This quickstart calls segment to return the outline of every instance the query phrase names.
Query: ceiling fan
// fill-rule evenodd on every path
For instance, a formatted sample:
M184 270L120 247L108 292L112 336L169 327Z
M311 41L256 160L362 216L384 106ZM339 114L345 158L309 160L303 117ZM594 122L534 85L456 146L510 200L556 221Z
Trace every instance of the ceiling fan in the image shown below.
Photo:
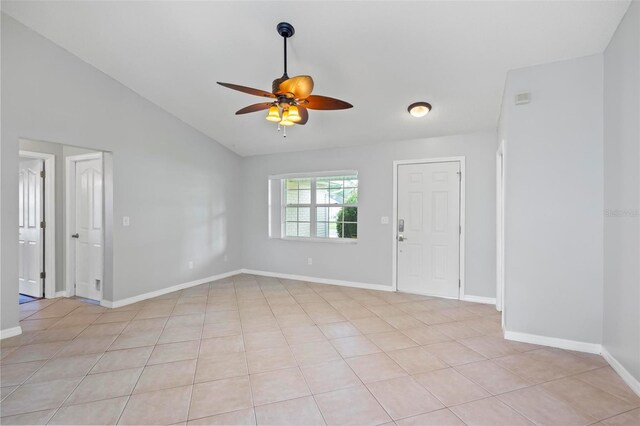
M237 111L236 115L244 114L268 109L267 120L278 124L278 131L280 126L305 125L308 120L308 109L317 110L338 110L352 108L351 104L338 99L311 94L314 86L313 77L306 75L297 76L290 78L287 73L287 39L293 36L295 32L294 28L290 23L282 22L277 25L277 30L284 41L284 72L282 77L275 79L272 84L272 91L268 92L259 89L228 83L218 82L221 86L253 95L272 99L270 101L247 106Z

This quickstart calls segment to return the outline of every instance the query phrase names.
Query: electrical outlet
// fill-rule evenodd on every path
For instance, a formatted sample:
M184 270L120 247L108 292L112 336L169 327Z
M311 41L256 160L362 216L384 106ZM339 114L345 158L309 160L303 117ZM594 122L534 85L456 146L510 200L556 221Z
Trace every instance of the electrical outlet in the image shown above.
M384 216L382 217L381 218L381 224L388 224L389 222L389 217Z
M189 261L188 264L189 269L193 269L194 267L194 263L193 261Z
M311 259L310 257L307 259L308 265L312 265L313 263L312 257Z

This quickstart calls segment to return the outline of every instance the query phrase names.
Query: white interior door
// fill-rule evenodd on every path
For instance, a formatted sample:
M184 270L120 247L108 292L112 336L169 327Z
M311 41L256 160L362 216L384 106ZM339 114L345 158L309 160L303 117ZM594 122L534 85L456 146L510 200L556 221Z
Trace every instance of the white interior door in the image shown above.
M75 161L75 230L71 236L75 241L75 291L77 296L84 297L89 299L100 300L102 296L103 266L103 222L102 218L103 206L103 182L102 159Z
M399 165L397 173L397 239L397 281L399 290L412 293L454 298L459 298L460 271L460 161L448 162Z
M43 217L43 207L42 203L43 189L41 173L44 167L43 160L29 160L20 160L19 167L19 293L39 298L43 297L43 278L39 277L43 269L43 231L41 224Z

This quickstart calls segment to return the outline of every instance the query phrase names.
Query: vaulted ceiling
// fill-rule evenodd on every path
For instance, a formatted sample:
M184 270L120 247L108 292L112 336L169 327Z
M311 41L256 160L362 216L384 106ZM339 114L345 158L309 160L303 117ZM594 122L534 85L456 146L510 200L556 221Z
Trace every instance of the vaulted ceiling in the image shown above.
M629 1L498 1L436 2L360 1L218 2L157 1L153 2L3 1L1 10L209 136L242 155L302 150L392 141L496 129L505 75L510 69L602 52L629 5ZM311 111L308 125L290 128L285 140L265 118L264 112L235 116L234 111L262 99L217 86L216 81L230 82L270 90L272 80L282 75L282 40L274 28L281 20L291 22L297 30L289 45L289 75L310 74L315 80L314 93L344 99L355 106L347 111ZM425 119L414 119L405 109L413 101L429 101L434 108Z

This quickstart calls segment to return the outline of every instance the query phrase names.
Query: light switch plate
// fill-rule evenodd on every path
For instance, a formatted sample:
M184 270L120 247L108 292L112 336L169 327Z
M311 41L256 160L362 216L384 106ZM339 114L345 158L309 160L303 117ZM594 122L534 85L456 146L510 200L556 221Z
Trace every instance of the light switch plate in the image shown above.
M122 224L124 227L128 227L130 224L130 217L128 216L123 216L122 220Z

